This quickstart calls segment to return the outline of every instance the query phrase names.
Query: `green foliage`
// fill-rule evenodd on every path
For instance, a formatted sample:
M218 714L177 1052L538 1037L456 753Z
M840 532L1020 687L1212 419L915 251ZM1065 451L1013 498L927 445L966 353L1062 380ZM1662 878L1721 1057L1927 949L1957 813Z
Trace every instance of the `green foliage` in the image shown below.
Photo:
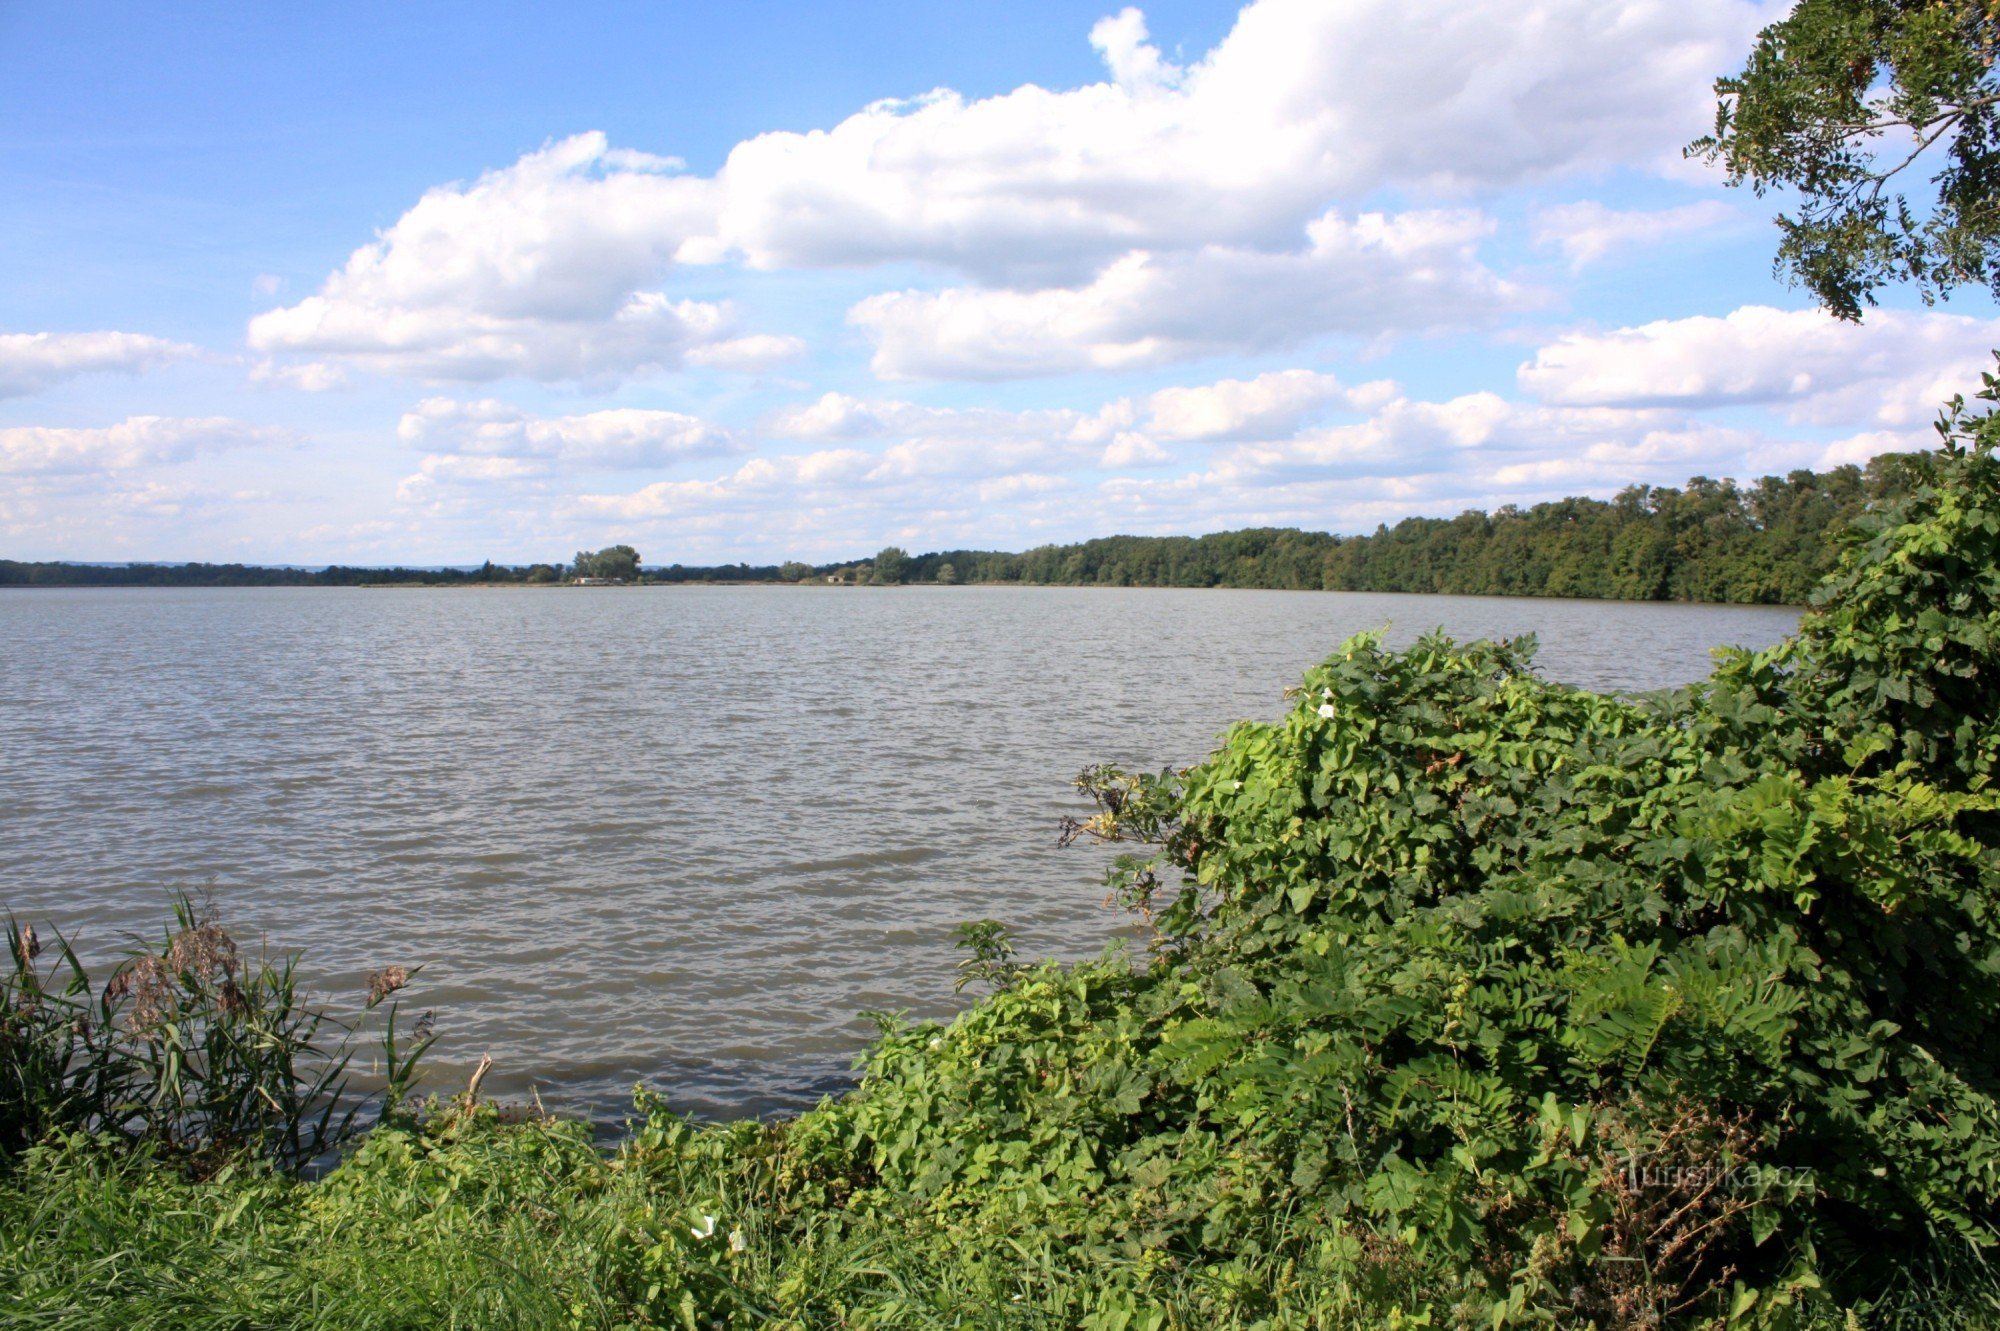
M889 546L880 551L874 560L871 581L880 585L899 585L909 580L911 572L911 562L907 552L896 546Z
M629 582L637 581L641 559L638 551L632 546L619 544L594 552L578 551L572 563L573 576L611 579Z
M1580 497L1447 519L1411 518L1351 539L1290 530L1258 529L1193 538L1119 536L1013 554L956 550L915 557L911 580L938 580L947 565L956 581L1062 585L1226 587L1802 604L1832 567L1839 548L1833 535L1869 508L1898 496L1910 481L1908 460L1889 454L1862 468L1844 466L1822 473L1801 470L1746 486L1696 477L1684 487L1631 487L1609 502Z
M992 919L961 924L955 931L955 943L969 955L959 963L955 990L960 991L973 983L983 983L998 989L1010 985L1024 968L1014 960L1017 954L1010 930L1004 923Z
M1952 406L1943 450L1907 467L1905 497L1857 522L1796 638L1762 653L1724 651L1701 685L1649 698L1599 696L1542 680L1531 640L1463 645L1432 636L1399 653L1360 636L1309 672L1282 719L1236 726L1204 763L1152 776L1096 767L1078 778L1098 809L1065 833L1128 844L1109 885L1136 914L1146 945L1077 965L1022 963L997 921L964 926L961 978L993 989L950 1023L883 1024L855 1090L786 1122L695 1125L642 1092L627 1140L605 1155L583 1129L462 1104L389 1119L323 1181L298 1184L266 1168L226 1165L205 1185L82 1137L43 1133L0 1189L0 1312L45 1325L308 1326L334 1308L345 1325L1251 1327L1989 1327L2000 1323L2000 1076L2000 690L2000 422Z
M1798 209L1782 215L1778 264L1834 314L1854 320L1882 286L1908 281L1930 302L1962 284L1980 284L2000 296L2000 86L1992 67L2000 45L2000 12L1987 0L1801 0L1786 18L1764 30L1740 74L1718 80L1716 132L1690 146L1689 152L1726 167L1729 183L1798 192ZM1933 170L1928 198L1905 195L1903 177L1921 162Z

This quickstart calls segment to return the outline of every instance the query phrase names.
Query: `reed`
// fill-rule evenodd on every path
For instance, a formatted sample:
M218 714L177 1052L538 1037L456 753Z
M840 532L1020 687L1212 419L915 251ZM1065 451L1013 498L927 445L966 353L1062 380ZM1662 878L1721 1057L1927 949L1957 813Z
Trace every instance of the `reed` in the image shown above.
M401 1103L433 1038L425 1021L412 1034L398 1032L396 993L410 977L400 966L374 976L362 1015L378 1025L387 1076L373 1095L351 1094L347 1072L362 1029L311 1003L300 989L296 954L248 956L208 905L180 892L172 899L172 920L155 944L134 944L100 984L59 931L46 946L32 925L8 918L9 970L0 973L0 1157L58 1135L82 1133L177 1160L199 1174L246 1155L294 1170L341 1149L363 1124Z

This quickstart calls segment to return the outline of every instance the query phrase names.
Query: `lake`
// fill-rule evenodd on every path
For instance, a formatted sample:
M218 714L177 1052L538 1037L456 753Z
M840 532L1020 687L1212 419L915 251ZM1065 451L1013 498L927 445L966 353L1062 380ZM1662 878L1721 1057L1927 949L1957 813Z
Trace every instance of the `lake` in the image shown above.
M872 1028L861 1011L951 1012L954 924L987 916L1013 924L1028 955L1089 956L1123 926L1102 904L1103 849L1055 846L1058 820L1079 807L1068 779L1093 761L1154 769L1198 760L1234 719L1278 715L1284 689L1353 632L1387 627L1394 643L1439 626L1462 638L1538 633L1547 676L1594 689L1644 690L1700 679L1714 645L1768 646L1795 627L1787 609L1293 592L1000 588L687 587L634 589L95 589L0 591L0 908L57 925L100 960L164 919L169 889L207 886L238 937L303 951L311 986L352 1006L371 967L424 964L408 1000L439 1015L427 1089L456 1090L483 1051L497 1060L485 1089L515 1099L535 1090L550 1108L615 1118L640 1080L699 1113L775 1112L838 1088Z

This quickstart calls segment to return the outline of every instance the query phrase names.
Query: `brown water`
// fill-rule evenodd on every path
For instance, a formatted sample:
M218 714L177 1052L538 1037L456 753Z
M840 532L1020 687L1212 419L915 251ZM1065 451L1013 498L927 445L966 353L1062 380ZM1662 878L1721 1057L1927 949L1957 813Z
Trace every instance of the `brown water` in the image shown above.
M1538 632L1547 675L1592 688L1649 689L1705 675L1711 645L1768 646L1796 624L1791 610L1351 594L1097 589L696 588L581 590L114 589L0 591L0 908L57 924L100 958L163 918L168 889L208 884L238 934L304 950L313 986L351 999L370 966L425 963L411 999L440 1013L430 1085L455 1087L483 1051L498 1061L486 1087L576 1111L615 1116L638 1080L701 1112L772 1111L837 1087L871 1029L860 1010L951 1011L952 926L973 917L1010 921L1030 954L1093 954L1122 923L1100 906L1103 852L1054 846L1073 773L1097 760L1154 768L1198 760L1233 719L1276 715L1284 688L1352 632L1390 625L1393 642L1438 625L1464 638Z

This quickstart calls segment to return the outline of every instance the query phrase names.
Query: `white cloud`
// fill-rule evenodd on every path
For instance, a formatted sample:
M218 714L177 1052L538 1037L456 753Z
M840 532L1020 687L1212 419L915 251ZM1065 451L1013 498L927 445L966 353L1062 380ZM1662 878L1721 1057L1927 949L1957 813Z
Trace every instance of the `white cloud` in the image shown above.
M1710 83L1786 5L1735 0L1534 0L1477 6L1446 0L1259 0L1243 9L1227 38L1187 70L1176 68L1147 43L1143 15L1129 8L1091 32L1113 80L1059 93L1032 86L973 102L943 90L912 101L878 102L825 131L764 134L736 146L718 177L722 201L715 233L682 257L741 255L758 268L814 267L924 258L1003 286L1072 285L1132 249L1284 245L1331 201L1361 202L1381 190L1460 193L1619 164L1667 163L1712 117Z
M197 419L135 416L108 427L51 427L31 426L0 428L0 472L74 474L127 470L147 465L181 462L205 453L241 448L280 445L294 441L290 432L219 417Z
M1098 50L1118 86L1133 90L1155 89L1179 83L1186 73L1182 68L1164 60L1159 51L1148 42L1149 35L1142 11L1135 7L1126 7L1117 15L1101 19L1090 31L1090 44Z
M1474 212L1431 213L1345 217L1330 212L1311 223L1307 249L1292 254L1219 247L1154 255L1140 250L1115 261L1081 289L904 291L870 297L854 306L849 319L876 339L873 367L884 378L996 379L1148 366L1230 351L1280 349L1330 332L1370 338L1392 330L1425 330L1476 325L1532 297L1482 266L1475 252L1491 223Z
M866 400L831 391L813 403L775 411L765 422L767 432L777 437L806 440L855 440L898 436L1046 438L1099 444L1133 420L1133 408L1122 400L1090 413L1072 409L1005 410L986 408L934 408L896 400Z
M328 392L348 387L350 380L347 372L342 366L315 361L285 363L264 359L251 367L249 377L252 383L281 385L312 393Z
M1395 385L1379 380L1350 390L1334 375L1294 368L1245 380L1227 379L1206 385L1169 387L1144 396L1114 399L1092 411L1064 408L1019 410L933 407L895 400L867 400L831 391L812 403L773 412L764 422L763 431L773 437L828 442L886 439L898 441L879 453L864 479L878 481L894 477L998 474L1033 467L1051 470L1158 468L1177 459L1171 444L1281 438L1292 434L1303 420L1329 409L1372 412L1396 395Z
M1154 392L1147 401L1146 432L1158 438L1176 440L1219 440L1252 437L1272 437L1288 433L1304 418L1330 403L1348 400L1348 393L1334 375L1298 369L1266 373L1249 380L1224 380L1204 387L1173 387Z
M619 408L545 419L492 399L467 402L437 397L424 400L401 418L397 434L409 446L462 459L533 459L562 464L570 469L662 466L688 459L720 455L737 449L737 440L727 431L694 417L671 411ZM498 468L486 470L456 465L433 470L479 479L506 479L527 473Z
M1912 434L1880 429L1837 437L1717 421L1682 406L1564 406L1476 391L1441 400L1411 399L1382 382L1344 390L1304 371L1120 399L1093 413L965 411L829 396L792 413L801 434L857 439L914 428L919 432L878 452L840 445L794 456L753 459L716 478L657 482L632 491L574 496L561 511L588 529L654 541L671 537L685 557L853 557L892 540L912 548L1012 548L1121 530L1180 534L1261 524L1352 531L1418 513L1440 515L1583 493L1607 496L1631 484L1679 485L1695 474L1751 479L1804 466L1826 468L1925 443ZM1173 456L1150 432L1198 405L1189 418L1204 428L1247 430L1253 407L1291 394L1319 399L1327 410L1363 412L1362 418L1321 424L1272 416L1269 435L1217 439L1194 471L1148 471ZM1064 430L1101 441L1084 446Z
M693 347L686 354L687 362L710 368L746 372L758 371L798 360L805 355L807 348L803 340L795 336L757 334Z
M726 339L731 315L722 304L671 299L655 287L682 241L702 227L711 209L709 183L672 173L674 162L610 148L602 134L590 133L555 142L470 184L435 187L374 242L361 248L310 298L252 319L247 338L255 351L343 360L372 371L431 379L482 380L514 375L546 380L590 379L678 365L689 349Z
M1716 407L1749 404L1778 404L1796 421L1909 427L1933 418L1942 400L1974 383L1992 361L1990 349L2000 345L2000 321L1932 312L1873 311L1863 323L1843 322L1816 310L1784 311L1764 306L1745 306L1724 317L1700 316L1607 331L1572 333L1542 348L1517 371L1521 388L1544 401L1561 405Z
M435 187L304 301L257 316L247 334L254 351L431 380L595 380L692 363L757 369L798 351L791 338L736 331L727 305L667 294L679 268L735 260L762 269L817 269L929 261L972 283L965 291L890 293L856 307L856 320L881 338L877 362L887 375L996 377L1149 364L1210 352L1276 347L1329 331L1360 335L1476 320L1506 296L1472 257L1472 242L1438 238L1439 253L1398 253L1392 240L1427 228L1432 214L1342 222L1381 198L1455 198L1613 166L1664 163L1708 121L1711 80L1783 6L1780 0L1537 0L1476 6L1449 0L1254 0L1215 48L1183 68L1155 49L1137 8L1105 18L1089 32L1110 79L1061 92L1030 85L976 101L948 91L869 105L826 130L766 133L738 143L712 178L683 174L672 160L612 148L600 132L557 141L471 183Z
M1533 237L1536 246L1560 250L1575 270L1586 267L1617 251L1652 245L1677 237L1723 227L1744 220L1735 209L1717 200L1706 200L1662 210L1615 210L1591 199L1542 209L1534 216Z
M33 394L83 374L102 371L137 372L199 355L197 347L146 335L112 331L76 333L0 333L0 399Z

